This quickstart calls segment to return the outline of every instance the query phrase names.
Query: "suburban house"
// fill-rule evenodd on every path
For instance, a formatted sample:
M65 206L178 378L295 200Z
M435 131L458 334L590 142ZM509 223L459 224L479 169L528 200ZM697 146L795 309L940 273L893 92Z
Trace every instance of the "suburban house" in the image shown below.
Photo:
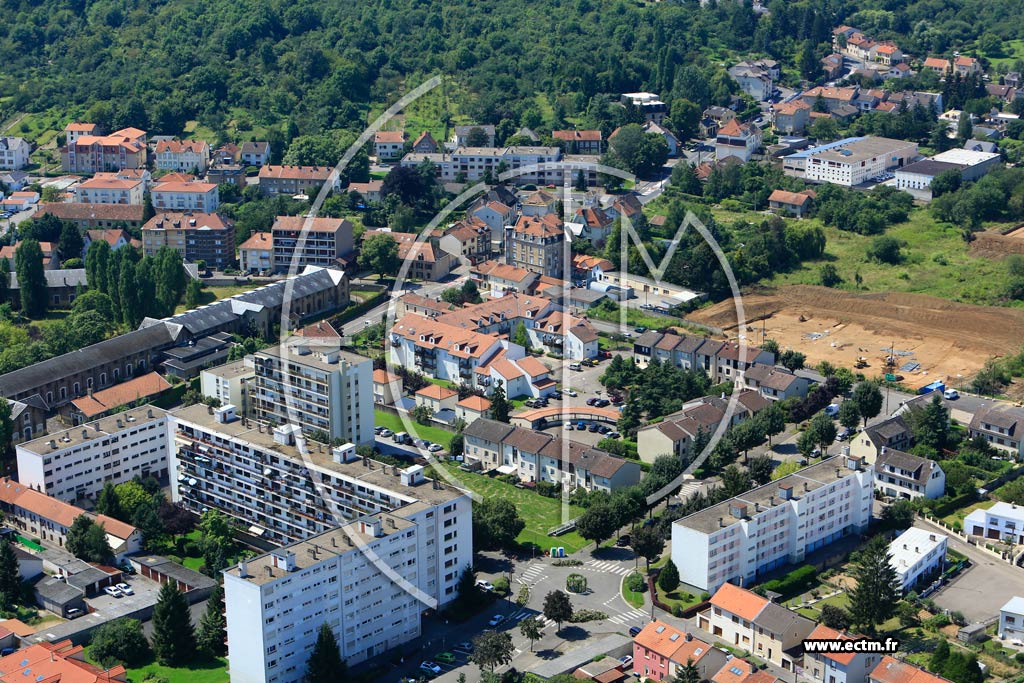
M825 653L805 651L803 667L804 675L816 683L866 683L868 675L881 660L882 655L875 653ZM861 636L855 636L818 624L807 638L811 640L859 640Z
M580 360L597 357L599 350L599 340L597 332L586 318L578 318L560 310L551 310L534 321L532 327L527 328L532 344L549 352L561 353L564 358L570 360Z
M902 416L898 415L876 423L856 434L850 442L850 451L852 455L863 458L866 463L873 464L882 452L890 449L900 451L905 451L910 448L913 436L911 430Z
M28 164L32 149L30 143L23 138L0 136L0 169L7 170L19 170Z
M604 273L614 270L614 266L611 261L597 256L592 256L584 254L574 254L572 263L573 269L572 277L573 281L584 285L588 285L592 282L601 280Z
M966 534L994 540L1007 540L1016 544L1024 544L1024 507L1012 503L998 502L989 509L976 509L966 516L963 523L963 529Z
M962 77L971 76L982 72L981 64L977 59L964 55L959 55L953 61L953 73Z
M659 681L674 681L680 669L690 663L697 667L701 681L708 681L720 670L729 658L727 653L658 619L645 625L641 632L634 637L632 670L644 678Z
M457 418L463 420L467 425L472 423L477 419L490 417L491 401L484 397L480 396L474 394L458 401L456 405L456 414Z
M718 129L715 145L716 156L720 160L730 156L735 156L743 162L749 161L761 144L761 134L758 128L751 124L740 124L734 118Z
M951 62L947 59L935 57L927 57L922 64L923 68L930 70L942 77L945 77L951 70Z
M623 105L632 107L640 112L646 121L662 124L668 113L668 106L657 94L648 92L633 92L631 93L623 93L620 98L620 101Z
M454 411L458 398L458 391L450 388L431 383L414 393L414 397L417 408L421 406L427 408L435 419L439 419L439 412L448 411L454 416ZM444 422L450 422L453 420L440 418Z
M93 178L79 183L75 193L76 202L103 204L131 204L142 205L144 201L144 195L145 183L140 180L130 180L99 178Z
M777 104L772 107L773 124L776 132L791 134L802 134L810 121L811 106L799 99L786 102Z
M1024 639L1024 597L1014 596L1005 604L1001 607L999 620L998 637L1004 640L1011 640Z
M436 153L440 151L440 147L434 139L429 131L422 131L413 143L412 147L412 151L418 153Z
M488 225L493 235L500 235L505 227L515 222L515 212L513 208L497 200L491 200L469 211L468 216L479 220Z
M382 190L383 184L383 180L373 180L366 182L351 182L346 190L350 193L357 192L367 204L377 204L381 202L383 198Z
M883 655L880 662L868 675L868 683L950 683L947 679L915 666L908 662L898 660L888 655Z
M574 223L579 227L579 234L574 230L574 237L588 241L593 245L602 246L611 233L615 220L615 216L598 207L581 207L576 211Z
M404 269L407 265L406 278L428 281L438 281L450 274L453 268L457 267L457 257L440 249L435 249L429 241L417 242L417 234L396 232L385 229L366 230L363 234L363 241L376 234L385 234L389 236L398 244L400 261Z
M812 201L816 195L813 190L804 190L800 192L792 192L776 188L769 197L769 207L771 211L801 218L807 215L811 207Z
M743 372L743 384L747 387L757 391L766 398L772 400L784 400L796 396L801 397L807 394L810 382L807 378L801 377L784 367L763 363L755 363Z
M743 61L728 68L728 73L739 86L741 90L755 100L761 102L769 100L775 92L774 81L780 77L781 71L778 64L775 60L766 59L755 61Z
M401 158L404 152L405 136L404 131L379 131L375 133L374 142L374 151L376 158L380 161L391 161Z
M569 154L601 154L603 150L601 130L557 130L552 132L552 136L555 140L564 144L564 151Z
M495 139L496 131L494 125L465 125L461 126L455 126L452 141L455 147L486 147L493 148L495 145Z
M393 405L403 396L403 382L402 378L383 369L376 369L373 373L373 390L374 402L389 405Z
M997 403L977 411L970 423L968 433L969 438L982 438L995 448L1010 453L1015 457L1019 457L1022 452L1022 434L1024 434L1024 409L1004 403Z
M273 269L273 237L271 232L256 232L238 247L239 269L245 273L269 271Z
M83 250L83 258L91 243L95 241L103 241L107 242L113 252L130 244L131 237L127 232L121 229L98 229L96 230L87 230L83 236L84 247Z
M945 569L948 536L917 527L912 527L907 529L890 543L888 551L891 566L895 569L903 592L907 593L926 580L936 578Z
M909 499L920 498L933 499L941 497L945 492L945 473L935 461L897 450L883 447L880 452L875 463L875 488L885 496L898 499Z
M58 244L50 242L38 242L42 255L42 259L44 270L55 270L59 268L60 264L60 259L58 253ZM8 261L9 269L9 273L16 273L15 260L16 253L21 243L20 239L13 245L9 245L0 247L0 259L4 259ZM73 258L79 256L75 253L67 258Z
M269 163L271 150L268 142L262 141L250 141L242 143L238 153L238 159L244 166L262 166Z
M492 241L492 228L480 218L470 217L453 224L446 228L434 230L437 236L430 238L441 250L456 257L470 263L478 263L488 259L491 255Z
M208 166L210 154L210 148L208 142L201 140L161 140L156 144L155 151L156 158L155 163L157 169L201 174L206 172Z
M788 671L796 671L795 665L802 653L802 643L816 627L813 621L752 592L729 583L724 583L711 598L709 609L697 614L697 626L732 645L748 651Z

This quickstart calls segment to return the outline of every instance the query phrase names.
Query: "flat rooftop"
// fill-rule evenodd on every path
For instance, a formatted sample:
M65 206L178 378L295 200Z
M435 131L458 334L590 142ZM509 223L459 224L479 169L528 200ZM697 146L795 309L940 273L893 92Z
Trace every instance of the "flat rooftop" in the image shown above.
M901 572L909 569L934 549L946 541L948 537L940 533L915 527L911 527L894 539L889 546L889 553L891 557L890 564Z
M204 369L206 373L226 379L231 379L248 375L254 374L255 370L251 364L246 364L246 359L242 359L234 361L215 367Z
M83 444L106 438L124 431L137 428L147 424L165 419L167 411L152 405L148 405L118 413L71 428L49 434L29 442L18 444L16 448L42 455L74 447ZM55 442L56 448L50 446L51 441Z
M257 356L268 356L285 359L290 362L329 371L336 371L342 368L342 361L351 365L358 365L364 363L371 363L372 359L347 351L334 351L328 348L317 348L317 342L299 337L292 337L286 342L286 346L276 345L257 352ZM311 353L301 355L292 351L292 345L304 345L312 350ZM338 358L338 362L328 362L323 355L330 355Z
M294 552L295 572L315 566L331 559L340 557L348 553L361 552L363 546L381 538L405 531L416 525L400 515L392 513L378 513L345 524L312 537L247 560L246 565L248 581L257 585L267 584L284 577L289 573L275 564L275 556ZM380 521L381 535L376 537L363 532L363 522ZM224 572L236 577L241 577L240 567L236 565Z
M312 464L321 469L360 483L389 491L398 497L407 498L410 503L419 500L435 505L446 502L467 494L447 483L424 478L418 485L403 487L400 477L401 469L369 458L365 463L361 458L348 463L338 463L333 458L331 446L305 438L305 454L296 446L280 444L275 441L272 429L256 421L239 419L221 424L203 403L172 411L173 418L260 448L265 451L274 452L295 463Z
M1000 154L993 152L987 152L955 148L935 155L931 159L936 161L963 165L968 167L980 164L995 158L1000 158Z
M817 152L812 152L811 156L817 157L829 161L834 161L844 163L853 163L885 155L898 150L914 145L914 143L901 140L869 136L849 143L845 145Z
M741 521L731 515L730 508L736 504L747 505L747 519L759 514L756 509L759 504L762 512L787 503L779 494L779 488L784 485L792 487L792 500L799 500L804 494L830 484L854 472L845 466L842 456L835 456L764 485L680 519L674 523L708 534ZM726 526L720 527L718 519L723 518Z

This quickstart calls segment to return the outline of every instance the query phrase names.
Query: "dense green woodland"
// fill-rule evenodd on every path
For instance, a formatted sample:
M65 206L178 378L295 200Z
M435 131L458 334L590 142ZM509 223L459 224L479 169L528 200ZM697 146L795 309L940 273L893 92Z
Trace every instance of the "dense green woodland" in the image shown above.
M178 134L192 118L217 132L272 127L271 136L288 140L296 134L362 127L372 105L391 101L429 73L451 73L468 93L460 112L480 122L509 122L509 134L535 106L534 93L543 92L554 102L553 122L586 112L594 95L644 89L658 91L667 102L682 97L702 105L725 98L734 88L719 64L733 53L765 52L794 69L806 45L824 55L832 27L845 21L880 37L896 37L911 54L972 49L981 38L1015 39L1021 36L1024 0L919 0L770 2L771 15L758 20L748 1L701 9L696 2L617 2L544 0L531 3L392 0L371 3L264 0L151 1L2 0L5 21L0 25L0 101L6 114L55 108L111 126L135 125L160 134Z

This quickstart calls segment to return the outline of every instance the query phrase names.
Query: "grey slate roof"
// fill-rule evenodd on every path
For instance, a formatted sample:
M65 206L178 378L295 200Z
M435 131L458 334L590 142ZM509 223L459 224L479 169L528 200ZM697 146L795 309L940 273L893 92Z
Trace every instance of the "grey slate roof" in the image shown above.
M38 581L33 587L35 591L46 600L54 604L63 606L80 599L84 598L84 591L68 584L54 577L47 576Z
M84 269L59 269L43 271L48 288L70 287L87 286L86 270ZM19 286L16 273L12 272L9 275L9 288L18 290Z
M475 420L464 429L463 435L495 443L499 443L515 429L508 424L486 418L479 418Z
M773 602L768 602L753 621L757 625L775 634L781 635L795 631L804 636L810 633L814 628L815 622Z
M879 474L884 473L897 476L902 476L898 473L890 471L886 467L893 467L913 473L912 479L918 483L923 484L928 480L932 471L931 460L894 449L886 449L884 453L879 453L876 465L876 470Z

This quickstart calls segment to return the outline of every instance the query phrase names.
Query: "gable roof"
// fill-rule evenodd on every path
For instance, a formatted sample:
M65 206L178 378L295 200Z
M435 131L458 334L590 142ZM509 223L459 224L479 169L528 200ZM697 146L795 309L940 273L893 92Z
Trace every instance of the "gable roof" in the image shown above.
M484 412L490 409L491 405L491 401L485 397L479 396L474 394L458 401L457 405L471 411Z
M897 660L889 655L885 655L874 669L869 673L869 680L873 683L948 683L949 680L919 668L909 663Z
M430 383L425 387L417 391L415 395L436 400L444 400L458 395L458 392L450 388L441 386L436 384Z
M378 131L375 135L375 143L403 143L405 139L404 131Z
M685 640L685 633L664 622L656 620L647 624L634 639L634 643L639 646L666 658L671 656Z
M710 600L711 605L736 615L748 621L754 621L769 602L768 600L752 592L736 586L730 583L724 583Z
M238 247L239 250L264 249L268 249L272 248L272 233L268 232L256 232Z
M802 207L810 200L811 196L803 192L792 192L780 189L776 189L769 195L769 201L773 201L782 204L797 206Z
M132 402L158 394L170 388L171 384L164 378L156 372L149 372L103 390L72 400L71 404L88 419Z

